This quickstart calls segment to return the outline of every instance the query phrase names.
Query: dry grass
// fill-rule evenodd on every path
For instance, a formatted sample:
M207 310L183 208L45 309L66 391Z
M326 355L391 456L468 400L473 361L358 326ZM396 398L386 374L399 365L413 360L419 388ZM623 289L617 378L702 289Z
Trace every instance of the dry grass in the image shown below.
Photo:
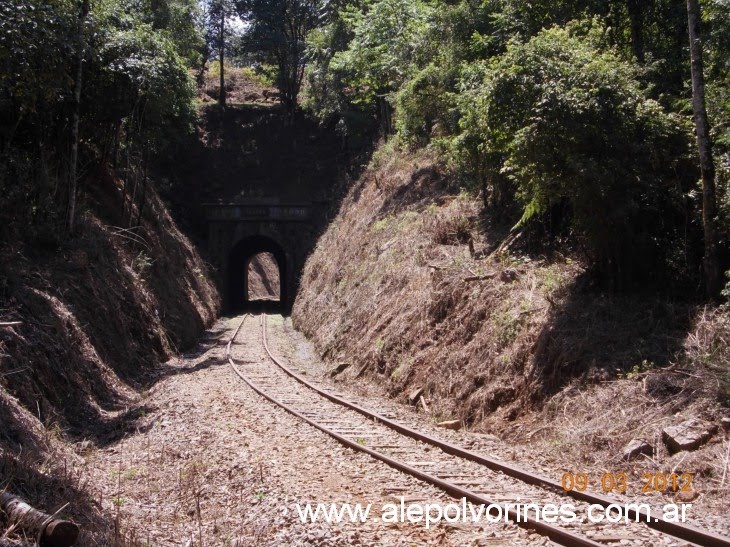
M627 473L633 486L640 485L644 473L690 473L694 475L693 488L702 495L694 504L694 513L723 514L730 496L727 453L730 442L719 435L697 451L671 454L662 442L661 430L689 418L699 418L717 424L717 418L728 412L715 399L714 378L707 370L691 373L679 368L668 368L628 374L623 378L590 385L576 381L551 398L544 408L521 421L520 426L507 433L507 438L527 444L535 454L550 454L549 461L566 472ZM622 458L623 448L633 439L644 439L656 449L653 457L643 457L629 463ZM673 492L666 492L666 503L672 500Z
M279 268L275 258L272 253L260 253L252 258L248 267L248 300L279 300L280 296L280 289Z
M688 335L684 345L685 352L684 361L687 367L702 375L711 391L714 391L715 385L721 400L726 406L730 406L730 304L713 309L702 308L695 319L695 327Z
M121 182L107 175L87 184L93 194L86 196L89 209L79 221L79 237L66 241L54 241L51 249L19 241L0 248L0 321L21 321L19 326L0 329L0 487L22 496L41 509L52 512L69 501L68 514L94 536L107 534L111 521L101 511L96 498L87 491L75 442L102 444L125 433L127 424L134 421L129 408L139 397L138 390L152 378L154 366L195 341L198 335L217 315L220 302L206 265L177 227L151 187L143 221L139 229L128 229L121 216Z
M305 269L303 284L305 289L297 301L294 317L299 327L314 337L332 360L355 356L390 384L389 391L398 395L418 385L424 385L437 414L461 417L475 424L499 408L520 405L531 398L528 357L550 308L546 296L559 294L567 279L581 272L575 264L529 263L506 254L482 258L490 237L482 228L477 201L466 195L451 195L445 176L429 157L381 153L344 204L340 215L320 242L317 251Z
M279 101L278 93L267 76L263 74L257 74L253 69L225 66L225 77L226 99L229 104L255 103L264 104L272 104ZM214 62L210 68L205 74L201 92L201 99L205 102L213 102L218 100L220 92L220 74L218 62Z
M424 221L424 225L427 231L430 232L434 243L438 245L455 245L468 244L473 238L472 233L475 227L476 212L472 202L466 198L453 200L451 206L444 208L431 208Z
M330 360L359 363L342 376L354 382L365 378L380 384L387 393L403 401L414 388L424 387L431 419L459 418L475 430L498 432L525 444L543 437L529 432L542 431L554 454L595 454L595 461L615 462L623 446L634 434L655 438L658 430L678 412L715 420L725 411L718 402L727 393L728 365L730 359L727 310L712 310L647 296L612 296L589 289L581 259L569 256L532 256L509 251L489 252L499 247L501 232L490 228L489 216L482 216L477 198L453 193L448 177L430 156L398 154L388 145L377 152L369 169L351 190L340 211L307 263L293 317L296 326L315 341L323 355Z

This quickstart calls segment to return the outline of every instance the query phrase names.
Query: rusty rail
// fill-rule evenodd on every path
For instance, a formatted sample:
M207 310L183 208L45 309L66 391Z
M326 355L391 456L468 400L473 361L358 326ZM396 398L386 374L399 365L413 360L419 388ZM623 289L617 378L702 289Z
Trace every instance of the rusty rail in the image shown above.
M413 429L321 389L276 359L270 350L267 339L266 314L261 316L261 331L264 348L271 361L286 374L328 400L358 413L403 435L439 448L446 453L484 466L492 470L500 472L529 484L556 491L582 501L593 503L606 508L610 505L623 506L621 502L608 496L586 492L564 491L559 484L545 477L496 459L464 449ZM230 353L231 346L241 330L247 317L252 317L247 314L243 318L227 345L226 356L235 373L255 391L266 399L336 439L340 443L371 456L399 470L440 488L447 493L457 498L464 498L473 503L491 505L490 501L485 497L422 471L350 440L320 424L273 397L257 386L238 369ZM730 547L730 539L710 531L704 530L691 525L666 521L661 519L649 518L643 510L638 511L631 509L626 512L628 517L664 534L696 544L711 547ZM519 526L534 530L556 542L569 547L600 544L562 528L532 519L517 518L513 511L509 513L511 518Z

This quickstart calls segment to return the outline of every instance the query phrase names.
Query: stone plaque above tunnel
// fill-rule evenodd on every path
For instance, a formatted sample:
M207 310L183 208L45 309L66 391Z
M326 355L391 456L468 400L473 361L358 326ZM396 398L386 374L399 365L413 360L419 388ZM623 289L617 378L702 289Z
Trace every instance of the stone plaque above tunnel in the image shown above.
M248 297L247 265L252 257L261 252L272 253L278 266L281 286L280 308L286 314L293 304L300 275L307 257L316 242L316 237L324 223L328 206L327 202L313 203L284 203L274 198L262 199L252 199L235 203L205 204L205 208L208 225L208 248L210 259L215 267L226 310L230 312L246 310L250 304Z
M275 222L308 222L311 218L314 206L309 204L285 205L270 203L272 204L205 204L206 217L209 222L222 221L256 221L267 220Z

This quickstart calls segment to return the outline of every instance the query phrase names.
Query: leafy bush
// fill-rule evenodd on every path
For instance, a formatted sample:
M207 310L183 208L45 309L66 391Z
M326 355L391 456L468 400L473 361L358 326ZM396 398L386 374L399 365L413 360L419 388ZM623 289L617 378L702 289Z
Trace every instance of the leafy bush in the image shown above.
M50 0L42 2L37 0L27 0L22 2L4 3L0 7L0 74L0 121L13 127L15 120L9 116L21 116L35 115L39 111L57 102L59 97L66 98L70 96L71 88L67 83L71 75L71 64L74 54L74 37L77 32L77 8L71 0Z
M255 67L243 67L240 69L240 73L251 82L261 87L274 87L276 80L276 68L272 65L259 65Z
M439 44L429 42L429 26L434 16L434 4L421 0L378 0L370 5L367 12L353 9L344 12L344 20L353 36L347 50L336 53L331 62L332 69L345 75L344 79L352 88L357 101L373 103L379 94L390 93L397 90L415 68L424 66Z
M638 70L609 51L601 51L594 46L591 37L576 37L566 29L554 28L541 32L526 43L511 41L505 54L491 63L474 64L465 69L462 78L464 90L459 99L462 133L455 142L457 160L476 162L469 167L493 193L514 195L523 208L518 227L537 217L556 211L580 237L600 269L615 281L626 281L636 275L649 276L670 245L681 213L682 186L692 182L677 179L678 166L689 157L689 133L679 117L666 114L658 103L647 98L640 84Z
M346 49L349 36L343 20L337 17L332 22L311 32L308 39L306 52L308 63L306 78L308 83L305 89L304 107L323 123L336 119L344 109L345 102L344 91L344 83L330 66L331 61L335 53Z
M79 54L83 56L79 121L79 162L88 165L109 160L112 149L117 153L135 147L137 156L153 160L192 128L194 90L188 71L188 65L197 61L201 35L196 26L197 6L194 0L165 0L139 3L134 0L112 0L91 3L91 10L80 25L80 2L69 0L25 0L0 6L0 147L0 193L7 198L0 204L0 215L6 220L4 228L12 224L34 222L45 224L63 217L66 206L71 143L71 121Z
M458 127L458 120L455 110L455 95L450 92L457 75L454 71L446 71L434 64L430 64L407 82L396 95L396 114L395 128L402 141L410 146L427 145L432 136L442 136L453 133Z
M78 33L78 6L70 0L25 0L18 2L3 2L0 6L0 151L0 219L0 239L5 239L3 233L16 218L33 219L50 215L52 202L50 195L54 186L51 176L56 150L48 144L59 140L65 145L63 126L68 123L67 112L60 108L71 102L73 87L73 65L75 50L75 37Z
M99 119L119 119L129 116L137 116L142 139L155 142L158 150L191 129L195 114L193 107L195 89L184 60L177 52L175 44L166 33L156 31L146 23L137 22L132 28L109 26L103 28L100 43L96 51L94 68L98 75L90 83L87 90Z

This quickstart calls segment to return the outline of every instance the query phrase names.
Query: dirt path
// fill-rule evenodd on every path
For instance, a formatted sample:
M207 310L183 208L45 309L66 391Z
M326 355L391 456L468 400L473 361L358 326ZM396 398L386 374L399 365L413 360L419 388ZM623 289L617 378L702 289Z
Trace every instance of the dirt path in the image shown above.
M480 529L458 525L444 525L428 530L416 524L385 524L373 518L362 524L302 524L294 503L325 502L373 503L376 508L405 496L407 501L448 503L452 501L434 488L408 477L368 457L346 448L267 402L238 381L225 360L225 345L238 322L233 319L220 321L209 332L197 351L165 365L163 376L146 395L134 431L118 442L85 455L90 475L90 489L95 492L105 510L116 518L119 543L162 545L470 545L547 544L547 540L509 526ZM312 360L311 352L280 318L272 319L270 344L305 367L309 360L314 375L322 364ZM258 336L255 321L241 335L233 356L240 362L266 358Z

